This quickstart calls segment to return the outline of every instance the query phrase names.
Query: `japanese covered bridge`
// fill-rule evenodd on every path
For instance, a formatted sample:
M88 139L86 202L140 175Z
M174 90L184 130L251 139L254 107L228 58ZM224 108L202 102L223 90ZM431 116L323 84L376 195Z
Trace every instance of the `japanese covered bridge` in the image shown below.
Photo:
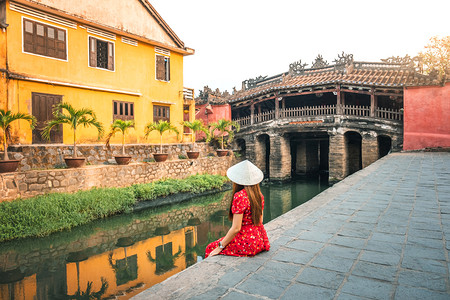
M403 92L408 86L437 85L437 76L421 74L417 60L408 57L387 59L380 62L359 62L353 60L353 55L342 54L331 66L319 55L309 69L299 61L290 65L289 71L272 77L260 77L244 81L242 89L229 96L228 102L231 106L233 120L240 124L242 130L236 134L235 146L243 156L256 163L264 172L267 178L274 180L281 180L289 178L293 175L315 172L329 172L330 181L339 180L370 164L391 151L401 150L403 139Z

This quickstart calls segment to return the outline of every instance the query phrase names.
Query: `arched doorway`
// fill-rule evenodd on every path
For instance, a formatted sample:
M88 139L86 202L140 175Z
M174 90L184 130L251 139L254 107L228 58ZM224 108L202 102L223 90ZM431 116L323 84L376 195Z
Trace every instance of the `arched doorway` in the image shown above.
M388 136L381 135L377 137L378 147L378 158L380 158L386 155L390 152L392 145L392 139Z
M270 139L269 135L265 134L261 134L263 135L259 135L256 139L255 148L255 162L258 167L263 171L265 179L270 177L270 163L269 159L270 155Z
M345 177L356 172L362 168L362 139L361 135L357 132L349 131L344 134L345 144L345 164L346 168Z

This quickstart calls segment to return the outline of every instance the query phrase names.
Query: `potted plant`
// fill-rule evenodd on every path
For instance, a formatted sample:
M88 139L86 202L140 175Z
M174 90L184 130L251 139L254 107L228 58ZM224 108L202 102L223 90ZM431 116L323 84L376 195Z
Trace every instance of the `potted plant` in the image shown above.
M53 112L54 119L48 122L42 133L42 137L46 139L50 139L50 133L53 128L61 124L68 124L73 131L73 153L72 157L64 157L65 161L68 167L71 168L81 167L85 162L85 157L77 157L77 147L76 143L77 137L77 130L79 126L87 127L94 126L98 132L98 140L103 136L104 130L102 124L97 120L96 115L92 109L88 108L75 109L71 104L63 102L54 107ZM65 109L66 113L63 113Z
M162 162L166 160L167 160L168 154L169 153L162 153L162 137L164 132L168 131L172 131L176 133L178 140L179 133L178 129L172 125L169 121L165 121L159 120L158 124L155 122L147 124L145 128L145 137L147 138L149 134L153 131L158 131L160 135L160 153L153 153L153 156L156 162Z
M2 141L4 149L4 155L3 160L0 160L0 173L10 172L14 172L17 168L19 164L20 160L10 160L8 154L8 143L11 139L11 125L10 125L13 121L20 120L25 120L29 122L31 129L33 129L36 124L36 120L34 116L28 114L22 113L13 113L9 110L5 111L5 110L0 109L0 127L3 132Z
M210 128L211 132L210 131L210 136L209 141L214 135L215 130L218 130L220 132L221 148L220 150L216 150L217 154L219 157L227 155L229 151L224 149L224 136L226 132L228 134L228 138L227 143L230 143L233 139L234 135L234 131L233 126L235 129L237 133L240 129L240 128L239 124L233 121L224 119L219 119L216 123L212 123Z
M111 126L111 129L106 139L106 143L105 143L107 148L110 149L110 141L112 137L114 137L115 134L120 131L122 134L122 146L121 155L115 155L114 157L118 165L126 165L130 162L131 158L131 156L125 154L125 136L128 129L134 127L134 121L132 120L127 120L125 121L120 119L116 119Z
M200 131L206 132L204 133L209 137L209 133L207 129L203 124L202 120L195 120L191 122L187 121L182 122L183 125L192 130L192 151L187 151L187 156L191 159L197 159L199 155L199 151L196 151L196 133Z

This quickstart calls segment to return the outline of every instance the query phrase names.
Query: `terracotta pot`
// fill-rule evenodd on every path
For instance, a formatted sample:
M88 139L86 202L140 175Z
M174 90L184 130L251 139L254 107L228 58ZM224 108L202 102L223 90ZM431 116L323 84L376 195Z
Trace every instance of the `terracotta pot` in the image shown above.
M20 162L20 160L9 160L5 161L4 160L0 161L0 173L13 172L15 172L17 169Z
M64 159L66 164L68 167L69 168L78 168L84 166L85 162L85 157L79 157L75 158L71 157L65 157Z
M198 151L188 151L186 152L189 159L197 159L199 156L200 152Z
M217 156L222 157L227 155L229 151L230 150L216 150Z
M168 156L168 154L166 153L154 153L153 156L156 162L163 162L167 160Z
M115 160L118 165L128 165L131 160L131 156L114 156Z

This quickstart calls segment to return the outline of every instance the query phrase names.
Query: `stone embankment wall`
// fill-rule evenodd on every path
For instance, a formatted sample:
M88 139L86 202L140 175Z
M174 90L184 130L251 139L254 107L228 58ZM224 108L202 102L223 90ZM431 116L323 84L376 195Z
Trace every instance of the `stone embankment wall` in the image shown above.
M57 144L30 145L12 146L8 147L10 159L14 159L21 160L18 171L26 171L36 169L52 169L65 167L64 157L68 157L72 156L73 150L73 145ZM83 144L77 146L77 156L86 157L86 161L88 165L115 164L114 155L120 155L121 151L121 145L111 145L111 150L108 150L104 144ZM130 144L125 146L125 150L126 154L132 156L132 162L144 162L152 158L154 153L160 152L160 146L153 144ZM163 152L169 154L169 160L177 159L180 154L186 155L186 151L192 151L192 144L163 144ZM196 150L200 152L200 157L204 157L209 153L215 153L214 149L206 143L197 143Z
M87 190L96 187L123 187L139 183L147 183L164 178L176 178L181 179L196 174L216 174L225 175L227 170L231 164L232 160L231 156L224 157L204 157L194 160L187 159L179 160L169 160L165 162L157 163L153 162L147 163L133 163L125 166L113 165L93 165L75 169L61 169L35 170L0 174L0 201L11 200L15 199L19 197L24 198L50 193L59 192L73 192L81 190Z

